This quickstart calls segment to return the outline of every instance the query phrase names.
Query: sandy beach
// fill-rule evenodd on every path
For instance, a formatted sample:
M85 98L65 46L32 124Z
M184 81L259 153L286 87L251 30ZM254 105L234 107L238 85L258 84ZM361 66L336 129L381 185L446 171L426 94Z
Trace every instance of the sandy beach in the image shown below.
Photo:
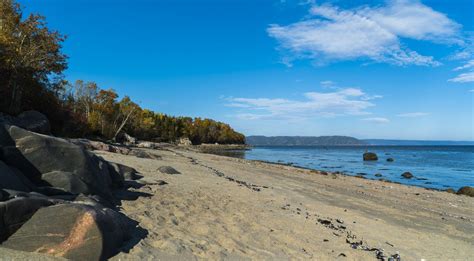
M320 260L380 260L400 256L402 260L471 260L474 255L474 198L409 186L301 169L291 167L206 154L172 147L159 150L146 150L154 159L148 159L100 151L94 152L107 160L136 168L144 176L139 182L144 185L131 190L141 196L136 199L122 202L122 212L139 223L141 228L123 252L115 256L112 260L183 260L206 259L243 260L247 259L260 260L307 259ZM159 167L170 166L182 173L171 175L160 172Z

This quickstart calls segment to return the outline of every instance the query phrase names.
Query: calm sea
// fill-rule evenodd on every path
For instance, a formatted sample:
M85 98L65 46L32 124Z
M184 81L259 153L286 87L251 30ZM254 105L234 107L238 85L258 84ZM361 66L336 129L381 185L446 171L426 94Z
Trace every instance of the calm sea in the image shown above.
M474 146L346 146L338 146L336 147L256 147L251 150L243 152L234 152L226 155L253 160L259 160L292 165L302 167L333 172L339 171L349 175L363 175L370 179L377 179L381 178L409 185L440 189L452 188L457 189L463 186L474 186ZM377 154L380 159L375 162L363 162L362 156L366 149ZM411 179L404 179L400 175L407 171L411 172L415 177ZM393 158L394 162L386 162L387 158ZM378 172L383 177L375 177Z

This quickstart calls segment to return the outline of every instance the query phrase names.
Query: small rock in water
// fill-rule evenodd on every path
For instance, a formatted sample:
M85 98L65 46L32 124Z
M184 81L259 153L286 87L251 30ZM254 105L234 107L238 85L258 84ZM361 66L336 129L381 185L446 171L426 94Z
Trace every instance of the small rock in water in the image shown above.
M395 160L392 158L387 158L387 160L385 161L389 162L393 162Z
M376 173L375 176L378 177L382 177L382 174L378 173Z
M366 161L376 161L378 160L378 156L374 153L370 152L367 152L363 154L363 160Z
M401 176L407 179L410 179L414 177L412 173L408 172L404 172Z
M159 170L159 171L165 174L172 174L170 175L177 174L181 174L180 172L173 168L169 166L163 166L157 169Z

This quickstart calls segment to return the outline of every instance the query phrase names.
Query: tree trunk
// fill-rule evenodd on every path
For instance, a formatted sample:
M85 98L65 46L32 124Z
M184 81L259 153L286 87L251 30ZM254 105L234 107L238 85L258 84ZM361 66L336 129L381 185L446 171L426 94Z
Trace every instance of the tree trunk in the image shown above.
M12 91L9 112L10 114L15 115L19 114L21 111L22 91L21 87L20 86L17 81L17 77L13 76L10 80L10 84L9 84Z
M126 124L129 118L134 111L134 109L132 109L123 121L122 123L115 133L114 138L113 136L113 141L116 141L116 138L122 129Z

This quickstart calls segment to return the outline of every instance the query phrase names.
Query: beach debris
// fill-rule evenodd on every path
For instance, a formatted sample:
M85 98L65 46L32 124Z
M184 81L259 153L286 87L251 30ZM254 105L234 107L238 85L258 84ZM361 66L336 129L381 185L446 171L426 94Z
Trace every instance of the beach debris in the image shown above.
M401 176L406 179L410 179L414 177L412 173L408 172L404 172Z
M346 254L342 253L341 253L337 256L339 257L343 256L341 257L346 257Z
M225 178L226 180L237 183L240 186L245 187L254 191L259 192L263 189L261 188L268 188L268 186L261 186L249 183L245 181L239 180L235 178L228 176L224 175L226 174L212 167L196 162L198 164L203 167L207 168L212 171L213 174L219 177Z
M365 152L363 155L363 160L366 161L376 161L378 160L378 156L374 153L370 152Z
M168 174L172 175L177 174L181 174L181 173L172 167L168 166L162 166L158 168L159 171L164 174Z

